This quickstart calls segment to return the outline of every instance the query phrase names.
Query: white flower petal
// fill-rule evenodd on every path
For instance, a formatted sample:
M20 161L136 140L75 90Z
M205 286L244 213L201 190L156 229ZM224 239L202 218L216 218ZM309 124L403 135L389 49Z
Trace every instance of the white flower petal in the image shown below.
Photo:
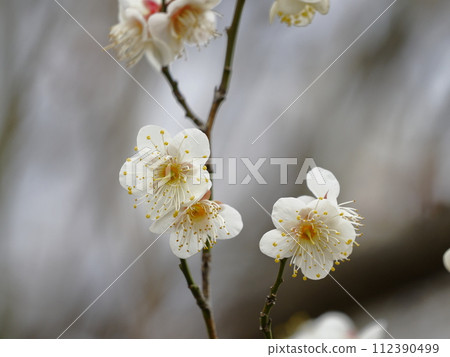
M301 200L306 204L304 205L308 205L311 202L315 200L317 198L315 198L311 196L303 195L304 196L300 196L297 198Z
M155 220L151 226L149 227L150 231L154 233L161 234L167 231L171 228L174 227L175 222L177 218L180 214L177 210L173 210L162 216L159 219Z
M450 249L449 249L444 253L443 258L443 262L446 269L450 272Z
M156 70L161 70L161 67L168 66L175 58L173 51L162 41L155 38L151 40L145 53L147 59Z
M319 167L315 167L307 173L307 185L311 192L317 197L321 197L326 198L332 202L332 203L337 204L337 198L340 192L340 187L339 183L334 175L329 171Z
M193 128L195 129L185 129L174 137L168 148L168 153L172 156L178 156L178 160L182 162L188 162L192 164L203 165L205 164L210 155L210 146L208 137L201 130Z
M151 150L158 151L163 155L167 152L167 147L171 140L170 134L163 128L159 126L155 125L148 125L141 128L138 134L137 139L137 146L138 150L142 150L144 148L150 148ZM163 144L167 142L167 145Z
M299 267L301 271L306 278L314 280L318 280L324 278L328 274L330 270L333 265L333 257L331 253L326 250L321 249L317 245L309 244L304 244L301 255L299 254L294 260L295 265Z
M240 214L237 210L230 206L225 204L220 204L221 210L219 214L224 221L224 228L220 229L220 227L217 231L218 236L217 239L227 239L232 238L238 235L241 231L243 227L243 223L242 218Z
M293 254L292 247L294 247L296 243L293 241L292 237L277 229L274 229L264 234L259 243L259 247L262 253L269 256L269 257L281 259L292 256Z
M316 10L322 14L327 14L329 10L330 4L329 0L301 0L305 3L309 4L315 8Z
M293 224L295 225L297 221L297 216L299 215L299 211L305 207L305 202L301 199L288 197L290 198L281 198L275 202L272 212L272 220L276 228L279 228L283 230L289 231Z
M170 16L166 13L156 13L149 18L148 22L149 30L153 38L160 41L164 43L170 51L170 55L167 57L174 59L180 55L184 47L182 42L178 39L172 35L170 27Z
M188 231L186 237L183 237L183 231L178 231L178 233L174 232L170 235L169 244L172 251L176 256L182 259L185 259L199 252L203 247L203 245L201 245L197 242L196 238L192 239L193 234L192 231Z

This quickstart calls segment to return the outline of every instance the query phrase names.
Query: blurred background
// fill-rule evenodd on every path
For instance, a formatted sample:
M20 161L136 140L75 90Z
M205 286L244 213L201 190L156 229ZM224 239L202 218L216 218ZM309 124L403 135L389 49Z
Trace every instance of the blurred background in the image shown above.
M332 276L377 320L381 320L395 338L450 338L450 276L442 266L442 255L450 245L450 24L450 2L445 0L398 0L255 144L251 143L389 5L391 0L332 0L329 15L318 15L307 28L289 28L277 22L270 25L267 17L272 1L246 1L237 44L233 76L227 100L221 108L212 135L213 156L224 158L226 178L228 158L237 158L237 185L224 180L215 180L215 198L226 202L241 211L245 226L240 236L213 248L212 295L220 338L260 338L258 316L279 267L258 249L259 238L273 226L270 219L251 197L270 211L277 198L308 194L307 186L294 184L304 158L313 158L317 165L333 171L341 184L340 202L356 199L356 206L365 218L364 234L349 263L341 265ZM118 173L124 159L132 154L137 132L143 125L158 124L175 133L181 129L53 0L0 0L0 338L56 338L158 236L149 232L144 210L133 210L131 197L119 186ZM178 260L170 251L166 236L162 236L62 337L67 338L206 338L206 333L199 311L178 268ZM349 315L359 329L374 322L332 278L305 282L286 273L273 314L276 337L288 336L300 323L334 309ZM200 51L189 47L186 58L176 61L171 69L195 111L204 118L209 111L214 87L220 80L227 36L222 36ZM61 0L61 5L105 47L110 29L117 21L117 0ZM193 127L175 101L163 77L144 60L129 71L184 127ZM300 166L289 166L288 184L280 185L279 167L266 161L259 170L268 184L239 184L248 173L241 160L244 156L255 162L259 157L297 157ZM230 23L235 1L224 1L218 6L220 32ZM198 282L199 254L188 260Z

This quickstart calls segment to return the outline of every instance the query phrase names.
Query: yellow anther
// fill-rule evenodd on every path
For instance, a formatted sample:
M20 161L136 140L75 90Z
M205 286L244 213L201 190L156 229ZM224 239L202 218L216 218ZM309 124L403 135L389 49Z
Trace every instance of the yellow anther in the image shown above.
M147 136L147 140L151 140L151 137L149 136Z
M320 274L316 274L316 277L319 278L320 278L321 275Z
M335 272L333 271L337 270L333 267L331 267L331 271Z
M178 216L179 212L180 211L175 211L173 214L173 216L174 218Z
M161 130L160 133L161 134L163 135L165 133L164 130Z
M138 147L136 145L134 148L134 151L138 151Z
M303 280L306 281L307 279L307 277L305 276L303 276Z
M185 150L185 153L188 154L191 152L189 150Z
M168 142L164 142L165 147L166 146L170 144Z
M273 242L273 246L276 247L278 244L275 242Z
M147 214L146 217L148 220L150 218L150 214Z
M282 223L283 221L283 219L279 219L279 222Z

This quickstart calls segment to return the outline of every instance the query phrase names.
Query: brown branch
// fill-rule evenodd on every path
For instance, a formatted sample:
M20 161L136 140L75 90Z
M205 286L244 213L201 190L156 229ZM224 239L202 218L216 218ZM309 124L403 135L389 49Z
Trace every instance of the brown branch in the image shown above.
M203 128L203 122L195 115L193 111L189 106L184 96L179 89L177 81L173 79L168 67L166 66L161 69L163 74L167 80L172 89L173 94L176 99L183 109L184 109L186 117L191 119L199 128Z
M287 258L280 260L280 265L278 273L276 280L274 284L270 290L270 294L266 297L266 301L262 311L260 314L260 329L263 333L266 338L271 339L273 338L272 331L271 326L272 328L272 320L269 315L272 308L276 301L277 296L276 295L279 287L283 281L282 277Z
M208 118L203 130L208 137L210 137L213 125L219 108L226 97L231 76L235 45L241 16L245 0L237 0L233 18L231 26L226 29L227 35L227 47L221 82L219 86L215 88L213 101Z
M201 292L199 287L195 283L190 272L189 268L185 259L180 259L180 264L179 266L184 275L188 285L188 288L191 290L192 294L196 300L197 304L201 310L206 326L209 338L213 339L217 339L216 328L211 309L208 302L205 299Z

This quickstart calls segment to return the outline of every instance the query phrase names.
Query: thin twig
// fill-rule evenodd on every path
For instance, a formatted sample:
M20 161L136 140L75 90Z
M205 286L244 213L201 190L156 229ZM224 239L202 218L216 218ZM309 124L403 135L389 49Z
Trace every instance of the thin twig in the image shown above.
M280 260L280 265L278 273L276 280L274 284L270 290L270 294L266 297L266 301L262 311L260 314L260 329L263 333L266 338L271 339L273 338L272 331L272 320L269 315L272 308L276 301L276 295L279 287L283 281L282 277L287 258Z
M241 16L245 0L237 0L233 18L231 26L226 29L227 35L227 47L221 82L218 88L216 86L213 101L208 118L207 122L204 128L204 131L209 138L210 136L213 124L217 114L217 112L221 104L225 100L231 76L235 45Z
M211 247L208 241L207 246L203 249L202 256L202 289L203 295L206 301L209 303L210 292L209 277L210 266L211 258Z
M180 259L180 264L179 266L184 275L188 285L188 287L191 291L200 309L201 309L206 326L209 338L214 339L218 338L217 336L215 324L210 307L208 303L203 296L201 292L199 287L195 283L190 272L186 259Z
M178 102L182 107L184 109L186 117L191 119L199 128L203 128L203 122L195 115L193 111L189 106L184 96L181 92L178 87L178 81L174 80L167 66L162 67L162 72L165 77L169 83L172 89L174 96Z
M210 111L207 123L201 128L211 141L211 133L215 118L220 105L225 99L231 75L231 71L238 28L245 0L237 0L234 14L231 26L226 30L228 36L226 53L223 70L222 79L219 88L215 87L214 98ZM203 294L208 301L210 296L209 289L209 267L211 260L211 255L210 246L209 249L203 249L202 256L202 286ZM212 169L211 165L207 165L209 173L212 173Z

